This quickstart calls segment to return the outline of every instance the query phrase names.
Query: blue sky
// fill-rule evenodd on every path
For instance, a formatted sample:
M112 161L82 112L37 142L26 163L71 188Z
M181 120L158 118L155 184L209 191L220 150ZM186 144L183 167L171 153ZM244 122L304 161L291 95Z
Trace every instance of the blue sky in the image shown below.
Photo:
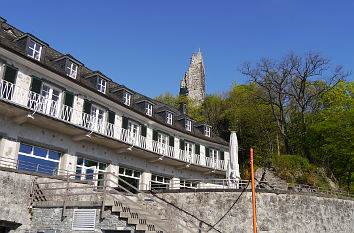
M320 52L325 56L331 58L334 65L343 65L346 70L354 72L354 1L348 0L335 1L325 0L297 0L237 1L181 0L171 1L165 0L97 1L27 1L2 0L0 13L9 23L23 31L31 33L48 43L51 47L63 53L69 53L93 70L99 70L113 80L145 95L152 97L168 91L176 95L179 90L179 83L188 67L190 56L200 48L203 54L206 72L206 90L208 94L221 93L228 90L235 79L238 84L248 83L247 79L237 71L245 61L257 62L261 57L278 58L292 50L300 55L308 51ZM353 75L347 79L353 80Z

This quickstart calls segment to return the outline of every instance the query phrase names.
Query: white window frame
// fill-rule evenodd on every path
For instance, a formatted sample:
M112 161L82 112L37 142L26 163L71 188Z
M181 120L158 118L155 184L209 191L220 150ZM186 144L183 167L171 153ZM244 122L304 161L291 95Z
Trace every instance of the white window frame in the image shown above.
M192 121L188 119L186 119L185 122L185 128L186 130L191 132L192 128Z
M93 170L93 173L102 173L106 172L108 165L109 164L105 163L90 159L88 159L78 156L77 159L78 160L79 158L83 160L82 165L77 164L77 162L76 160L75 174L87 174L86 171L89 170ZM85 165L85 161L89 160L88 161L96 162L97 164L97 166L90 166L90 167ZM86 175L80 175L82 176L78 176L75 178L82 180L86 180ZM90 175L90 173L88 173L89 175L87 176L92 176L92 179L98 179L98 178L102 179L97 174L95 175ZM106 169L102 169L101 170L100 165L104 165ZM77 168L79 168L81 169L81 173L77 173ZM98 183L98 181L94 181L95 185L99 184ZM100 174L102 175L104 174Z
M124 89L123 96L124 104L128 106L130 106L131 102L132 94L128 92L125 90Z
M185 141L184 144L185 148L183 149L185 150L187 154L192 155L194 152L194 143L188 142L190 141Z
M141 178L142 172L137 170L132 169L123 167L119 167L119 176L122 176L135 179L140 180ZM127 173L127 170L131 170L132 171L132 175L125 174ZM137 173L139 173L139 175L137 176L134 175ZM123 170L123 173L120 171Z
M103 123L105 119L105 110L102 108L96 105L92 104L91 107L90 121L93 126L92 128L95 130L101 131L103 128Z
M62 95L62 91L58 88L57 88L52 85L45 83L43 83L42 86L41 94L43 97L43 102L41 106L41 111L46 114L53 116L57 116L59 113L59 105L61 102ZM58 92L58 98L55 102L53 99L54 90ZM47 90L48 95L46 96L44 95L45 89L45 88L48 88L48 92Z
M101 93L106 93L107 80L103 79L105 78L98 77L97 81L97 85L98 91L103 92Z
M204 135L208 137L211 137L211 127L207 125L205 127L205 134Z
M152 174L151 179L151 184L155 183L156 184L160 184L165 185L169 188L166 189L169 189L171 185L170 183L172 178L168 177L160 176L162 175ZM158 181L160 180L157 178L162 178L162 181Z
M172 125L173 123L173 114L170 112L166 112L166 123Z
M69 72L66 74L70 77L74 79L76 79L77 75L78 67L79 66L70 60L69 61L69 66L67 66L67 68Z
M40 44L32 39L31 38L28 45L27 54L28 56L38 61L40 61L41 57L41 56L43 45ZM30 46L31 41L33 43L33 47ZM28 50L31 50L32 55L31 53L30 55ZM36 53L38 53L38 56L36 56Z
M218 160L219 156L219 151L215 149L211 148L209 150L209 154L210 158L213 158L214 160Z
M146 105L145 109L146 115L151 116L152 116L153 112L153 105L151 103L147 102L146 101Z
M128 120L128 123L127 130L130 135L135 138L138 134L139 136L140 130L140 124L138 124L138 123L134 121Z

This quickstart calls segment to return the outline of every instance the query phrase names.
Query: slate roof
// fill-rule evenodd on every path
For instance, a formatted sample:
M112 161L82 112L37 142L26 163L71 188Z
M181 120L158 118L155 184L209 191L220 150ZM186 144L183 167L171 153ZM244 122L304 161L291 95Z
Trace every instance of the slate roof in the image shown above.
M25 59L27 59L56 73L67 79L80 85L121 105L154 121L167 127L205 140L223 145L228 147L228 142L214 134L210 137L204 136L203 132L195 126L200 126L204 122L194 122L192 132L186 131L183 124L177 123L179 119L187 117L187 118L192 119L191 117L183 114L175 107L143 95L132 90L121 84L116 83L99 71L94 71L85 66L76 58L69 54L63 54L50 47L47 43L43 42L34 36L28 33L24 33L6 22L6 20L0 17L0 23L3 21L0 32L0 46L22 56ZM17 39L26 35L29 36L46 46L44 57L43 61L37 61L27 56L26 49L21 49L16 42ZM70 58L75 62L82 66L81 67L80 77L73 79L67 76L64 69L58 65L55 61L66 56ZM85 78L94 74L98 74L108 79L107 93L105 94L99 92L94 84L86 79ZM113 94L115 90L121 89L122 87L133 95L131 106L127 106L118 98ZM137 107L137 103L146 100L154 105L154 113L152 117L146 115L141 109ZM174 125L167 124L161 114L156 114L162 111L168 111L174 114Z

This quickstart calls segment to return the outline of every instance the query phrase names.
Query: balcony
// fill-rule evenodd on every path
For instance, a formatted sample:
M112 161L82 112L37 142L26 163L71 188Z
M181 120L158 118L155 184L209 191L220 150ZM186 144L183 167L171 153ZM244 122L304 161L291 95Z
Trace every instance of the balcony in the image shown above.
M30 113L22 118L34 118L35 113L40 113L51 118L54 118L64 123L73 125L90 132L85 135L89 137L93 133L107 137L124 143L130 145L131 148L136 147L159 155L159 160L163 160L165 158L170 158L182 162L187 167L194 165L208 168L214 170L226 170L225 161L207 157L203 160L200 155L191 153L188 151L182 150L147 138L140 135L138 135L116 125L103 120L53 100L41 95L20 87L7 81L1 80L0 83L0 100L16 105L28 110Z

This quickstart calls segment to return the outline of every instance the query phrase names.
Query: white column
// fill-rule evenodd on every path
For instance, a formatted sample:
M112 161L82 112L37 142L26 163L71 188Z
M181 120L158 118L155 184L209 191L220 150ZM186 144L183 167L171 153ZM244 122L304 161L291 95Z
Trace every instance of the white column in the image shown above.
M0 162L0 166L3 166L12 168L16 169L17 159L18 157L19 143L15 141L12 141L8 139L2 138L0 144L0 158L1 156Z
M170 180L170 189L180 189L180 178L174 177Z
M140 183L139 184L140 190L150 190L151 174L150 172L143 172L141 175Z
M151 128L147 127L147 134L146 138L147 148L148 150L152 151L153 147L152 146L152 138L153 130Z
M109 164L106 170L106 172L113 173L107 175L107 181L108 179L107 185L111 187L117 187L118 185L119 166L120 165Z
M71 155L74 153L65 153L61 158L59 167L59 171L58 174L61 175L70 174L74 174L76 171L77 156Z
M82 112L83 108L84 100L82 97L78 96L77 95L74 99L73 108L72 123L77 124L81 124L82 118Z

